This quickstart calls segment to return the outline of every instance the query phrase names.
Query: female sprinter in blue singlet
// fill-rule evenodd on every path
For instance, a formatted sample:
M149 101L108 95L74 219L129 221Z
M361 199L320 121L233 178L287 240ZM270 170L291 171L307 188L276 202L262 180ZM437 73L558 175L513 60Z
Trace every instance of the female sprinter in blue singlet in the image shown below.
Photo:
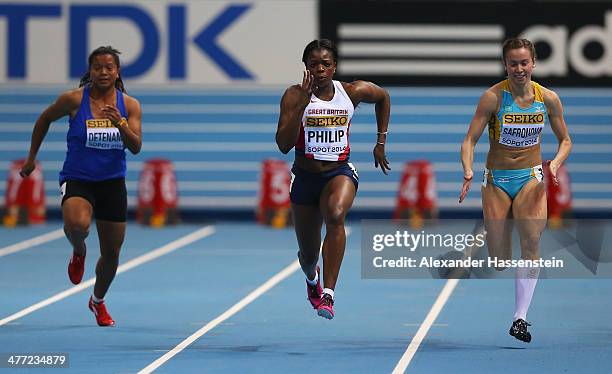
M302 270L306 276L308 299L318 315L328 319L333 319L334 291L345 249L346 237L344 227L345 217L354 200L358 184L358 175L353 165L348 161L350 153L349 130L354 109L361 102L374 103L378 128L377 141L373 151L375 164L386 174L390 167L385 155L385 145L390 109L390 100L387 91L372 83L364 81L348 83L332 80L337 64L337 49L330 40L322 39L310 42L305 48L302 59L305 65L302 83L289 87L282 97L276 139L279 149L286 154L295 146L295 162L292 169L292 181L290 190L291 204L299 250L298 256ZM320 274L318 264L322 225L324 221L326 228L326 235L323 244L323 290L320 285Z
M29 154L21 172L24 177L34 171L36 156L51 123L65 116L69 115L68 148L65 161L60 176L60 186L65 233L73 248L73 254L68 267L69 279L75 284L80 283L83 276L86 251L85 240L88 235L92 217L96 218L101 254L96 266L96 282L88 304L99 326L114 326L114 321L106 309L104 298L117 270L120 250L125 236L126 226L127 196L125 184L126 163L125 148L136 154L141 150L141 110L139 102L126 94L120 74L119 52L109 46L97 48L89 55L89 70L81 80L81 87L64 93L40 115L34 127Z
M482 204L490 256L506 259L511 259L511 235L513 218L519 232L522 259L539 260L539 241L546 224L547 212L546 190L543 181L541 150L541 131L547 121L559 142L557 153L550 163L550 172L556 184L556 172L568 156L572 145L564 119L562 105L556 93L531 80L536 58L533 44L527 39L509 39L503 43L503 62L507 75L507 79L492 86L481 97L461 149L461 157L464 173L464 180L459 202L464 200L470 187L474 173L472 168L475 145L488 123L490 148L488 153L482 186ZM510 334L521 341L530 342L532 337L527 328L530 324L525 321L539 273L539 268L517 268L515 281L516 305Z

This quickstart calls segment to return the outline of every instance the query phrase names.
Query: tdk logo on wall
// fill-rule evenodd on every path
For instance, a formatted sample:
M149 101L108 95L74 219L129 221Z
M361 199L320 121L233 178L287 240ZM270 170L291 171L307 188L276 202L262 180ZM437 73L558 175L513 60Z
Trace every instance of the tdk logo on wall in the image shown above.
M104 5L70 5L69 10L70 59L69 64L70 78L78 78L86 69L86 62L89 51L88 40L88 25L91 20L98 18L115 18L129 20L139 29L145 45L137 59L129 65L123 67L122 74L127 77L140 75L151 68L159 54L160 38L159 32L154 21L148 13L141 8L135 6L123 5L108 6ZM0 15L8 19L8 78L25 78L25 67L27 63L26 48L27 22L34 17L50 18L62 16L62 5L43 5L37 6L13 4L0 5ZM196 47L206 54L230 77L236 79L252 79L252 74L221 47L217 44L216 39L222 32L248 10L251 5L229 5L214 19L209 23L191 40ZM181 5L169 5L168 9L168 76L172 78L186 78L186 49L188 41L186 33L186 7Z
M21 80L34 83L53 83L78 79L87 69L87 55L99 45L111 45L122 52L122 76L146 82L161 83L172 81L195 83L220 83L240 81L255 81L263 83L274 83L274 76L269 75L270 60L275 60L280 64L286 64L287 60L268 55L268 66L260 63L260 57L251 57L257 53L257 40L275 39L277 54L288 54L286 47L299 49L304 42L314 37L316 24L308 25L302 30L296 30L285 15L295 14L296 6L290 7L271 1L233 3L229 1L185 1L177 5L164 1L111 2L92 4L62 0L56 2L25 3L0 3L0 55L0 80ZM315 12L314 2L297 4L298 11ZM286 81L288 77L283 75L283 69L279 66L277 73L279 80ZM275 23L280 31L291 26L292 33L274 32ZM294 53L288 56L299 62L299 56ZM60 69L49 64L62 65ZM271 10L276 3L276 13ZM265 53L267 46L259 49ZM44 72L49 68L55 72ZM291 78L297 74L293 70Z

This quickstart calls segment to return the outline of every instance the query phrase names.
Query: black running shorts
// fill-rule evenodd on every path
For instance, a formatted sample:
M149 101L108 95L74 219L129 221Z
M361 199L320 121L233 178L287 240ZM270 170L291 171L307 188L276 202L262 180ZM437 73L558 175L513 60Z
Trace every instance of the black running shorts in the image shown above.
M294 164L291 171L290 197L290 201L295 204L318 206L321 194L326 184L333 178L339 175L344 175L350 178L357 191L359 179L356 169L349 161L332 170L321 173L315 173L309 172L300 168Z
M113 179L94 182L71 180L64 181L60 186L60 192L62 196L62 205L68 199L72 197L80 197L85 199L92 205L95 219L116 222L126 222L127 210L127 192L124 178L117 179Z

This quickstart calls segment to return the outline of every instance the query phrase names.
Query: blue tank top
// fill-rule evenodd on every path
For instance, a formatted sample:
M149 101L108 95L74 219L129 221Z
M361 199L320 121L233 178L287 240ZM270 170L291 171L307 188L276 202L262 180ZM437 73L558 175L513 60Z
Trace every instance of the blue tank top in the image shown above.
M126 173L126 166L125 147L118 129L112 125L109 119L95 119L91 111L89 86L84 86L82 100L78 111L74 118L70 118L67 136L67 153L59 178L60 184L67 180L76 180L93 182L124 177ZM123 95L120 90L116 90L116 105L122 116L127 120L127 111L125 107Z

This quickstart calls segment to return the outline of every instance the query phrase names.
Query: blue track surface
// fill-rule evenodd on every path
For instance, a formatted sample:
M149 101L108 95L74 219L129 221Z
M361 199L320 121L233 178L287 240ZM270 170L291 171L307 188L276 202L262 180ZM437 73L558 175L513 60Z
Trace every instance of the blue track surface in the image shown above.
M70 368L59 372L84 373L131 373L138 372L225 311L295 260L296 245L292 229L275 230L250 224L216 223L214 234L118 275L106 297L109 310L117 322L115 328L99 328L86 306L91 287L0 327L0 352L65 352L70 354ZM316 369L334 372L390 372L398 362L444 285L445 280L361 280L360 227L355 223L347 240L347 249L336 291L336 319L329 321L319 318L306 301L303 277L299 269L231 317L198 339L159 368L158 373L311 372ZM510 373L609 372L612 359L610 315L612 280L540 280L529 314L534 339L530 345L520 343L508 335L514 304L514 280L461 280L408 366L408 372L425 373ZM0 319L71 287L66 274L66 266L70 250L65 237L0 257ZM127 262L203 227L187 225L156 230L130 223L120 263ZM59 224L9 230L0 227L0 249L60 228ZM98 250L96 233L93 229L89 237L85 279L92 278Z

